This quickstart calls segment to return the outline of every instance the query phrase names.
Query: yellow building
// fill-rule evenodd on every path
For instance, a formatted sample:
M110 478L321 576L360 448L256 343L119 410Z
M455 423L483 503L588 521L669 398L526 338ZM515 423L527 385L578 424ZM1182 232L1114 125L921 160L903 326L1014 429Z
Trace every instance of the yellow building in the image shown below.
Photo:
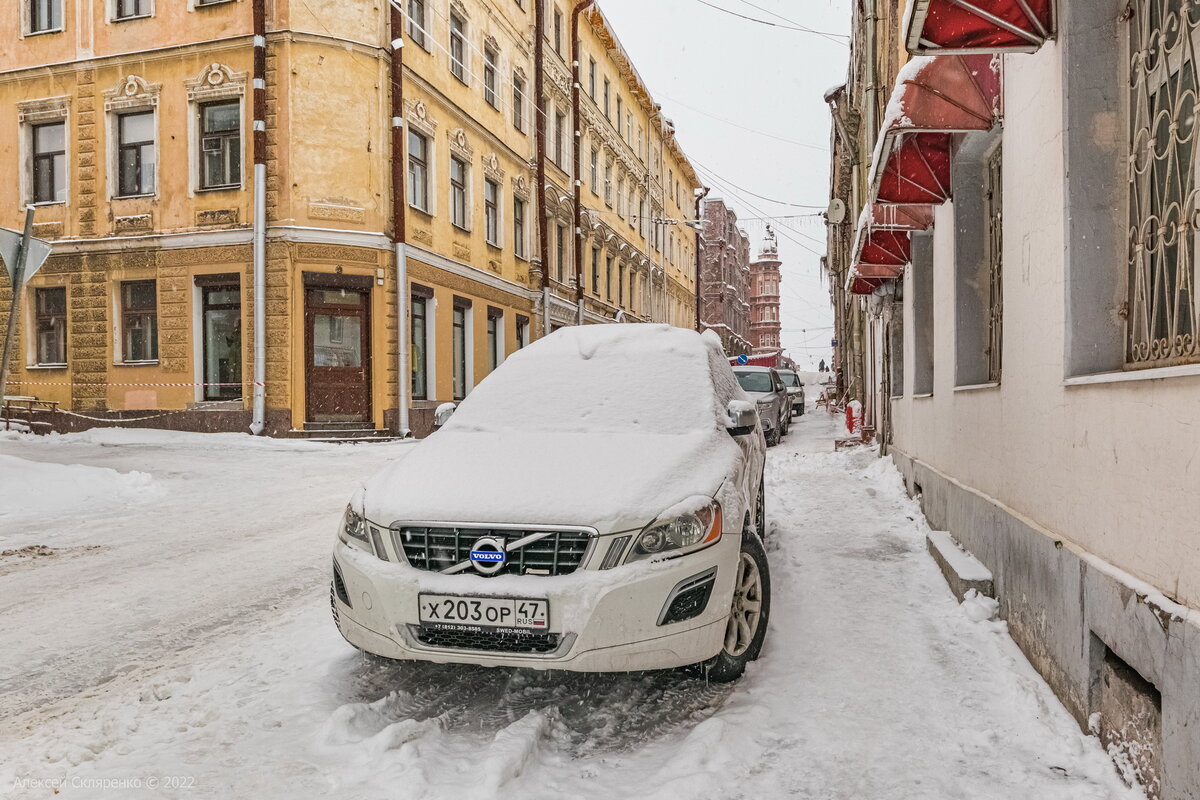
M543 333L537 211L551 216L546 256L556 294L571 302L571 265L555 260L559 221L570 221L569 160L549 146L546 198L539 198L535 180L534 15L533 0L404 0L401 10L323 0L188 0L16 0L0 8L0 29L12 35L0 58L0 108L13 110L0 125L0 159L18 179L0 184L0 226L20 228L25 204L36 205L36 234L53 242L53 255L27 288L7 392L57 401L69 412L51 420L59 430L90 426L96 418L200 430L260 430L277 436L304 430L395 431L410 405L407 428L428 431L436 404L461 398L507 355ZM696 234L687 226L696 178L607 24L592 10L580 34L611 94L607 119L600 99L584 96L585 147L597 147L605 184L585 185L587 247L598 248L601 280L588 283L588 319L660 319L691 327ZM555 49L554 17L568 12L547 5L547 131L564 108L565 28ZM1 323L12 295L6 281L0 285ZM554 324L575 322L566 316L554 302Z

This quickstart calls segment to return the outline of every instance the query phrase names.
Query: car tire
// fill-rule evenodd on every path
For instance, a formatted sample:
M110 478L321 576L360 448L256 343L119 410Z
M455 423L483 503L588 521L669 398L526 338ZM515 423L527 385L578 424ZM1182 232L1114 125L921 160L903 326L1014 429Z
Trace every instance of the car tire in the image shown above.
M756 497L753 521L755 527L755 531L764 542L766 538L765 496L765 475L760 477L758 489Z
M780 428L782 436L786 436L790 431L791 418L790 413L782 415Z
M749 662L758 658L764 642L769 619L770 603L770 580L766 554L761 538L748 530L743 535L735 577L734 593L729 620L721 652L702 664L702 671L711 683L728 683L740 678Z
M779 444L781 436L778 425L775 428L767 432L766 437L766 445L769 447L773 447Z

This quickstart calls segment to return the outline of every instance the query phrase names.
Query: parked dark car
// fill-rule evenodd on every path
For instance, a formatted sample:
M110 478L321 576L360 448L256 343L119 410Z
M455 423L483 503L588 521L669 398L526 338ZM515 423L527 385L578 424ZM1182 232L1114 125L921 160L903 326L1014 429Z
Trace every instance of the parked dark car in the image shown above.
M764 429L768 446L775 446L790 429L791 407L787 390L776 369L768 367L750 366L734 367L734 373L742 388L756 404L760 419Z

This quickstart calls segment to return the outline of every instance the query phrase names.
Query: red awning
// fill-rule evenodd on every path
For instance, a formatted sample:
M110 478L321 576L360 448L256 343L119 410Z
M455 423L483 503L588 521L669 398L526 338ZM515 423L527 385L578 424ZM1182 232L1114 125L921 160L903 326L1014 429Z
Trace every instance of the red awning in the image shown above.
M898 74L896 87L888 106L872 163L870 181L872 200L885 204L918 205L940 204L951 196L951 158L952 136L957 133L989 130L1000 117L1000 78L998 61L987 55L949 55L934 57L913 58Z
M900 277L910 260L911 246L910 231L930 229L933 223L933 212L931 206L887 206L873 205L865 208L860 216L853 249L854 263L849 276L849 290L856 294L870 294L886 281Z
M1034 52L1055 32L1054 0L911 0L905 22L904 36L907 50L914 55L930 55L960 53Z

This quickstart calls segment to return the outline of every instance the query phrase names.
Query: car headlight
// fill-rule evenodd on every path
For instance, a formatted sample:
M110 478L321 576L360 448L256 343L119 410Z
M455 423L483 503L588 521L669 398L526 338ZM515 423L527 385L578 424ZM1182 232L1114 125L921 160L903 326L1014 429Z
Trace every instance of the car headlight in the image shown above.
M341 523L340 530L343 540L350 544L357 545L368 551L372 551L368 536L365 518L355 511L352 505L347 505Z
M638 535L627 561L633 561L661 556L669 557L699 550L716 542L722 534L722 518L720 504L713 499L707 504L692 512L676 515L653 522Z

